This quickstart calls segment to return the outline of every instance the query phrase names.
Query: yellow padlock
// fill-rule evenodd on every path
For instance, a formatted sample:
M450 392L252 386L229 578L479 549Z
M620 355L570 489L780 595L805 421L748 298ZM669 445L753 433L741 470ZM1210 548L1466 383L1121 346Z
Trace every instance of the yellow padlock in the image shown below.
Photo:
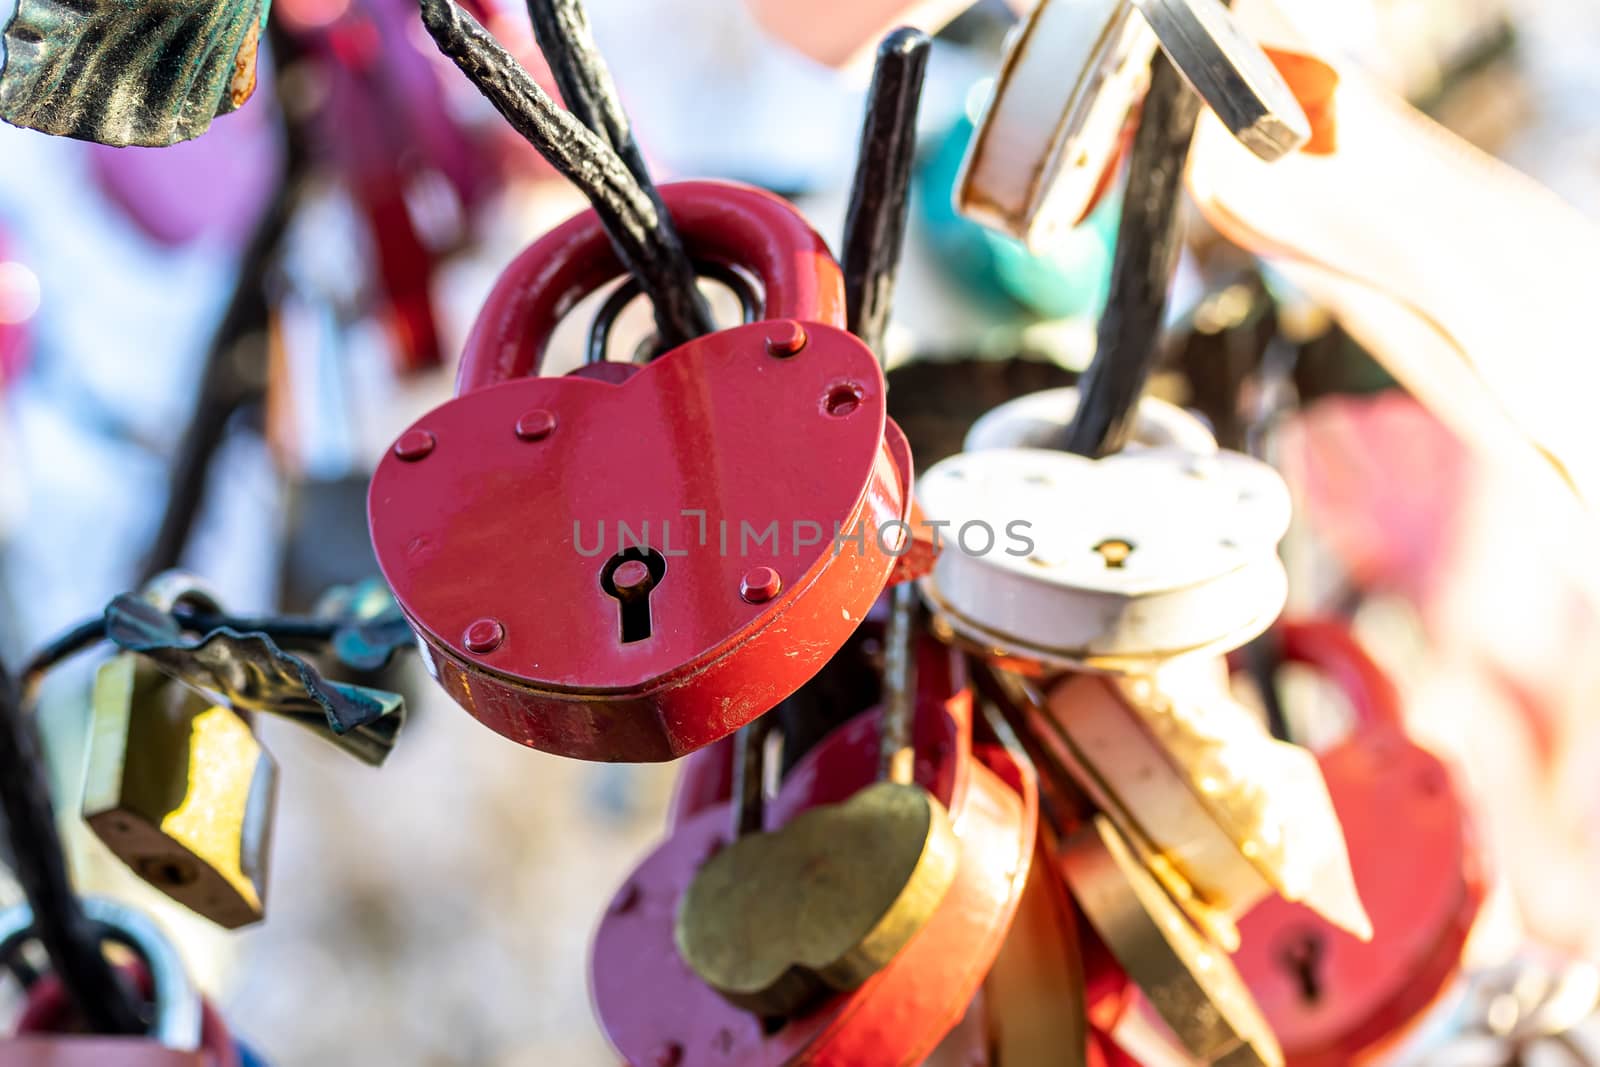
M174 900L228 929L262 920L277 777L277 765L239 713L172 679L126 652L101 666L94 685L82 813L91 830L134 872Z

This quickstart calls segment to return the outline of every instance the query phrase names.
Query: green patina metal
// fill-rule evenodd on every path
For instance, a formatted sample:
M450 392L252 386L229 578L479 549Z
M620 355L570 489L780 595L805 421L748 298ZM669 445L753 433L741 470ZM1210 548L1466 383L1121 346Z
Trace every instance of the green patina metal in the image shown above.
M142 655L171 676L195 688L222 696L234 709L275 714L307 727L348 753L370 764L380 764L393 746L404 720L404 702L397 693L325 679L307 660L284 651L272 637L262 632L242 632L228 625L209 629L200 637L188 637L180 620L138 596L127 594L115 598L105 610L106 637L121 649Z
M254 89L257 46L264 30L269 0L20 0L4 32L5 59L0 71L0 119L17 126L109 145L166 146L204 133L215 116L235 110Z

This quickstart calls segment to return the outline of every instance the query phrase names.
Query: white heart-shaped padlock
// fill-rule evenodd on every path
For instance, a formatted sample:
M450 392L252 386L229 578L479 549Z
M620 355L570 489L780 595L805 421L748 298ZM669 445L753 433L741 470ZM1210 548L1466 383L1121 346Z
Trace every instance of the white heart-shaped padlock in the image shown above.
M919 480L917 494L927 522L945 533L938 563L922 584L923 594L953 634L986 651L1048 667L1128 671L1184 653L1222 654L1261 633L1283 608L1288 583L1275 546L1287 530L1291 509L1288 491L1275 470L1244 455L1219 450L1201 425L1172 406L1148 398L1141 403L1134 445L1098 461L1063 452L1010 445L1012 441L1039 440L1051 427L1044 412L1054 409L1057 428L1071 420L1076 391L1059 390L1018 401L985 417L968 437L968 451L938 463Z

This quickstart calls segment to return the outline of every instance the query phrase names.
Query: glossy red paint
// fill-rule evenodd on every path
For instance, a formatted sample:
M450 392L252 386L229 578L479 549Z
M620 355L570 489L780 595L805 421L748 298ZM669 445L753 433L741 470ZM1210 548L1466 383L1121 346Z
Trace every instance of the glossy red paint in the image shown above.
M957 879L930 923L887 968L851 994L835 997L815 1011L767 1033L760 1020L733 1007L691 973L676 953L673 928L678 899L706 855L731 833L731 814L725 802L690 813L619 892L597 931L591 958L591 988L598 1016L609 1039L630 1064L646 1065L661 1047L679 1048L683 1067L775 1067L792 1064L826 1067L880 1063L920 1063L961 1020L1000 949L1026 882L1037 829L1037 790L1030 772L1000 747L971 744L970 698L925 652L918 666L923 682L915 728L916 779L948 806L963 847ZM779 825L805 809L845 799L876 776L879 735L874 711L836 730L797 765L766 812L769 827Z
M1242 945L1234 960L1279 1038L1290 1067L1342 1067L1399 1032L1423 1013L1459 969L1461 952L1485 893L1485 880L1467 812L1445 764L1405 737L1398 691L1339 620L1285 621L1279 628L1285 660L1317 668L1345 693L1359 720L1348 738L1318 758L1347 840L1354 876L1375 929L1374 940L1365 944L1324 922L1307 909L1272 896L1239 921Z
M694 181L662 185L661 195L692 257L747 269L762 283L765 320L802 320L841 328L846 321L842 275L825 242L790 204L773 194L728 182ZM586 210L544 236L511 262L487 298L467 342L456 382L458 395L537 372L555 325L580 299L625 273L596 214Z
M573 302L622 271L593 213L584 213L551 233L512 264L484 307L463 358L458 397L418 420L400 442L435 441L425 455L404 447L385 456L373 478L368 512L378 561L447 691L486 725L523 744L575 758L634 762L673 759L724 737L797 689L844 643L888 582L896 557L876 531L905 517L911 500L909 454L886 419L883 376L872 352L842 329L843 284L823 241L788 204L766 193L722 183L694 182L662 190L693 256L735 262L759 277L771 316L804 316L806 343L796 354L774 357L767 340L789 324L762 321L699 338L620 379L520 377L538 369L549 331ZM634 543L656 552L664 569L628 631L608 564ZM484 616L501 621L505 637L489 653L472 652L461 635ZM765 567L778 576L770 598L746 598L743 579ZM529 412L541 412L537 437L529 441ZM848 412L833 398L849 390Z

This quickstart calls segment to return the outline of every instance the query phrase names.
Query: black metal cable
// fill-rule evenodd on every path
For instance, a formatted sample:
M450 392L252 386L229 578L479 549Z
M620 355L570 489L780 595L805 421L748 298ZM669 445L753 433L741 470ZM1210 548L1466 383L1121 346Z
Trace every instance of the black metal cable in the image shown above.
M43 646L28 660L21 673L19 681L19 701L24 705L31 699L38 684L50 669L66 659L97 644L105 638L105 622L103 617L98 616L76 625Z
M264 397L266 382L266 344L258 342L268 328L270 309L265 280L291 224L311 158L304 119L293 114L291 108L281 106L284 154L280 180L241 257L234 288L207 350L195 406L172 463L168 495L154 542L143 563L138 585L179 564L203 502L211 465L236 411ZM280 29L277 20L268 21L278 92L283 93L285 71L300 51L288 33Z
M891 308L902 249L916 136L916 123L931 45L928 35L911 28L899 28L888 35L880 45L868 99L841 251L849 330L880 355Z
M649 236L663 270L638 277L652 304L663 350L715 329L708 306L695 283L695 273L681 240L651 178L608 69L595 44L581 0L527 0L537 42L553 74L567 110L616 154L653 206L654 214Z
M19 693L6 669L0 663L0 805L3 809L17 878L27 896L34 915L34 929L68 995L93 1031L108 1034L132 1034L145 1032L138 1001L103 954L98 931L85 914L69 880L64 853L57 831L43 762L28 718L23 713Z
M609 294L591 321L585 344L584 363L591 364L606 362L612 331L622 310L644 291L638 279L630 277ZM758 320L762 313L762 296L753 280L734 267L708 260L693 264L698 274L721 283L729 289L740 304L743 323L747 324ZM651 337L642 346L646 351L659 354L667 350L656 337Z
M733 799L733 834L739 836L762 832L764 825L765 793L765 758L767 738L776 724L774 716L768 713L740 728L735 735L734 742L732 795Z
M586 196L604 225L621 260L651 294L698 293L687 257L671 255L657 237L661 212L621 159L604 140L555 103L482 25L452 0L420 0L423 22L442 53L451 59L516 130ZM663 318L662 303L656 303L657 324L664 341L673 337L673 323Z
M1159 51L1153 60L1151 80L1133 145L1106 306L1097 328L1097 352L1079 384L1079 407L1059 446L1067 451L1095 458L1118 451L1128 438L1140 397L1159 360L1162 325L1181 242L1183 176L1202 103L1168 59Z

